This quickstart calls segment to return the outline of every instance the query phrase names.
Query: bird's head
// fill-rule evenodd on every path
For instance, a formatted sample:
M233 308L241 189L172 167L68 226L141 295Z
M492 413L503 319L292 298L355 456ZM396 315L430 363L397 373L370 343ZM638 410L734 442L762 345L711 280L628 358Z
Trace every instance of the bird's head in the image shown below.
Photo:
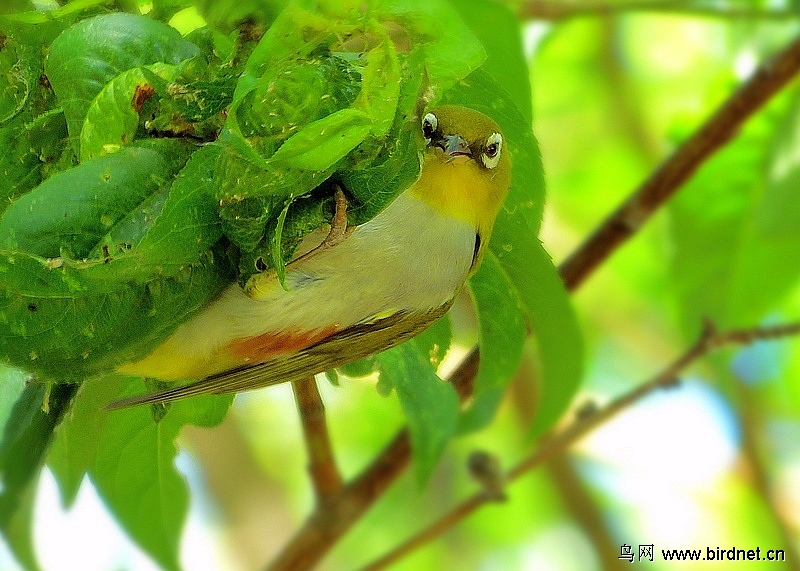
M462 106L446 105L434 109L424 115L421 127L426 143L422 173L411 191L445 215L463 220L475 226L483 244L487 244L496 217L508 193L511 181L511 161L504 137L499 127L492 119L477 111Z

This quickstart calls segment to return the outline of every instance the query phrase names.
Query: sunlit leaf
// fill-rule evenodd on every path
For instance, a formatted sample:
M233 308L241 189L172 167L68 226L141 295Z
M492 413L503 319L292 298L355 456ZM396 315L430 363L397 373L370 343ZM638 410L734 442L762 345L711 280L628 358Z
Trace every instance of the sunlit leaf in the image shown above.
M478 373L475 380L472 403L461 420L461 430L474 430L482 427L490 422L504 393L505 387L516 371L521 358L526 332L522 302L514 284L492 251L486 254L480 270L471 278L469 286L477 311L480 328L479 341L481 355Z
M523 54L520 22L509 5L495 0L489 0L481 2L452 2L452 6L457 11L480 41L486 51L487 59L481 66L481 70L490 75L508 93L527 125L531 125L531 92L529 76L527 72L528 66Z
M64 110L71 139L77 150L78 142L86 114L94 99L107 83L122 72L135 67L161 62L173 65L197 55L199 51L197 47L183 39L175 29L146 17L122 13L112 13L80 21L65 31L53 41L45 66L47 76Z
M582 339L572 307L553 265L537 238L544 198L544 183L538 146L527 124L508 94L489 74L480 70L470 75L463 83L445 93L444 102L470 106L491 116L502 128L507 141L506 151L512 154L512 186L503 208L498 216L489 247L491 253L496 257L498 268L514 291L513 295L493 296L489 292L499 287L487 279L476 282L477 275L471 285L478 304L482 293L475 290L486 286L491 303L484 308L478 306L478 313L491 317L493 312L510 315L522 308L539 343L539 355L542 362L541 399L533 430L537 433L547 429L565 409L577 389L583 370ZM501 389L510 379L516 367L503 362L521 357L521 341L518 328L510 327L506 333L510 336L508 346L498 342L499 351L482 354L482 360L487 359L478 374L480 381L476 387L476 397L461 429L476 429L489 421L502 393ZM492 339L492 329L481 332L486 340ZM485 387L486 400L482 402L481 387ZM486 92L495 93L494 97L487 101ZM496 356L498 364L492 363Z
M77 388L73 385L48 386L43 384L30 384L24 390L15 404L5 425L0 446L0 531L20 562L30 569L37 569L37 565L31 538L31 522L34 494L40 473L57 428L70 406Z
M3 355L16 365L57 380L78 379L86 373L139 355L208 301L231 279L228 265L210 250L220 235L210 183L217 150L210 148L200 150L171 183L170 178L181 166L184 159L141 148L130 148L92 160L55 176L13 204L0 220L2 315L8 331L0 340Z
M793 264L784 263L800 245L800 234L795 223L800 210L791 191L797 170L796 146L799 134L797 104L784 98L774 102L750 121L736 139L700 169L669 207L674 239L673 276L687 330L692 335L707 317L721 327L744 326L760 322L779 302L800 277L800 270Z
M311 123L300 130L290 138L272 155L271 160L294 168L315 171L324 171L332 166L359 144L370 131L370 119L365 113L356 109L344 109Z
M440 95L482 64L486 57L484 48L449 3L445 0L430 0L423 2L415 0L382 0L379 4L386 14L398 20L412 36L422 41L428 75L432 88Z
M381 381L387 388L396 392L408 423L417 480L420 486L427 481L444 450L446 444L454 434L458 425L459 399L453 387L439 378L435 373L426 354L412 341L380 354L378 358Z
M362 72L362 87L354 106L368 114L372 121L371 134L376 137L381 137L388 133L394 121L400 95L402 80L401 69L396 50L387 37L379 45L366 54L367 62Z
M80 136L80 157L81 161L112 152L134 141L140 118L139 114L145 101L157 91L166 91L166 79L177 76L177 68L173 66L155 64L151 67L156 73L144 68L133 68L123 72L108 82L96 96L87 110Z
M174 440L185 423L212 426L222 420L233 397L205 397L192 402L176 403L167 408L142 406L112 412L103 409L110 401L140 391L137 380L117 378L104 378L95 380L86 386L79 396L74 419L67 425L68 431L61 445L74 448L69 457L75 464L60 468L62 491L71 491L80 473L87 470L100 495L131 537L166 569L178 569L177 549L188 506L188 492L184 479L176 470L174 461L177 451ZM99 433L88 432L91 427L103 428Z

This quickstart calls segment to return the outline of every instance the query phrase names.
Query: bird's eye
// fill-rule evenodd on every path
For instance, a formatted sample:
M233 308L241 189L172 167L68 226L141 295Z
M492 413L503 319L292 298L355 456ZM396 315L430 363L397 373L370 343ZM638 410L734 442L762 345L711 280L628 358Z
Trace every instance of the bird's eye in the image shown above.
M483 154L481 156L481 160L484 166L489 169L495 168L499 163L502 150L503 140L502 135L498 133L494 133L487 138Z
M430 144L433 137L438 128L438 118L432 113L427 113L424 117L422 123L422 131L427 143Z

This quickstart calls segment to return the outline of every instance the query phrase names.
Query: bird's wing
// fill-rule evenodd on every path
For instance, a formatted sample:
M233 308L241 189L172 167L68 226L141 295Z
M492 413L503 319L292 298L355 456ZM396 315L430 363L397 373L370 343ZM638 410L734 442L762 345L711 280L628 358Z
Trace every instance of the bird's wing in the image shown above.
M280 383L300 380L319 373L377 353L395 346L415 336L445 314L453 303L452 299L443 305L428 312L402 312L367 323L357 324L332 335L321 341L296 353L278 357L263 363L252 365L210 376L195 382L165 390L118 400L108 405L107 409L112 410L136 405L162 403L202 394L226 394L261 388Z

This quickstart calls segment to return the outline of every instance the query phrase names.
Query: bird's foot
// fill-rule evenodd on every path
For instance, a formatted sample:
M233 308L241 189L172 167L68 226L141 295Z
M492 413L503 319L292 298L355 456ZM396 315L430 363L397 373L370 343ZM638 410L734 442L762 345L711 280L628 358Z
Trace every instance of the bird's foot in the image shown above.
M334 246L342 242L347 236L352 229L348 228L348 220L347 213L348 201L340 186L336 185L334 197L335 203L335 212L331 224L330 231L325 239L319 247L321 249L326 249Z

